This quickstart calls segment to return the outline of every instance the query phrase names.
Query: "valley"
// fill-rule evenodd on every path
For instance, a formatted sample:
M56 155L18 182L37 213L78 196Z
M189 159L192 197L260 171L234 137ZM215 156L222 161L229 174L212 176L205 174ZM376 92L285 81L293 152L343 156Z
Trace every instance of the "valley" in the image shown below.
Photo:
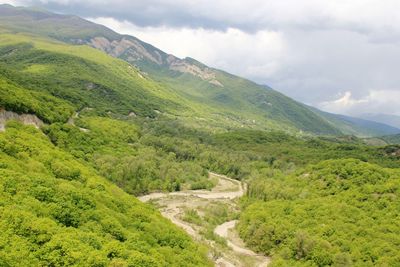
M400 130L395 127L376 122L325 112L299 102L269 87L206 65L192 58L177 58L133 36L119 34L106 27L73 15L57 14L43 9L0 5L0 266L191 267L254 267L302 267L317 266L350 267L397 266L400 261Z
M209 214L211 209L217 206L222 206L224 210L223 212L226 219L235 217L239 209L237 200L244 195L246 186L236 180L220 175L213 173L209 173L209 179L213 179L217 180L216 186L209 191L203 190L192 190L179 192L165 193L152 193L148 195L140 196L138 199L144 202L149 202L158 207L164 217L169 219L176 225L183 229L196 240L209 246L211 253L210 257L218 267L227 267L236 266L240 267L255 266L264 267L268 265L270 258L255 253L246 247L235 231L235 227L237 220L232 220L224 222L211 229L212 233L206 233L207 223L206 213ZM192 220L187 217L187 212L191 214L199 220ZM218 216L217 213L212 216Z

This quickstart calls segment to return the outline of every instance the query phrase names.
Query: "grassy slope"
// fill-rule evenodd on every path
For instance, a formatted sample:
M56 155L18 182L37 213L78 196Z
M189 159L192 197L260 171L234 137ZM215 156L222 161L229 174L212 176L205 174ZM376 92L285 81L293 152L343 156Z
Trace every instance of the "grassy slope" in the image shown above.
M294 133L300 130L311 133L318 134L341 134L337 129L301 104L271 89L267 89L250 81L213 68L212 71L216 73L216 79L224 85L223 87L217 86L192 75L169 70L167 66L160 66L151 62L145 61L130 61L137 65L154 79L159 81L178 93L185 98L190 100L195 103L201 103L202 105L198 111L200 116L213 120L220 124L233 128L243 127L257 129L279 129ZM193 63L193 59L186 59L184 60ZM200 63L196 62L194 64L206 67ZM120 57L128 61L129 58Z
M195 102L204 104L202 109L209 111L208 114L201 114L207 118L217 118L221 120L228 120L232 128L244 127L248 128L269 130L274 129L278 129L294 133L300 130L317 134L341 134L334 127L299 103L271 89L267 89L252 82L229 74L218 70L214 70L217 74L217 78L225 87L216 86L191 75L174 72L159 72L157 68L153 69L154 66L147 67L137 64L155 79L165 84L176 91L181 95Z
M178 111L184 102L175 94L152 81L141 77L135 68L124 62L110 57L94 49L84 46L73 46L38 37L20 34L12 34L2 33L0 37L0 56L1 60L0 67L0 78L7 83L33 91L52 95L63 99L78 110L86 107L95 108L98 113L104 114L109 111L123 115L128 115L131 111L142 116L156 117L155 110L167 111L173 113Z
M76 16L68 16L55 14L42 9L20 7L16 7L6 4L2 4L0 7L0 24L5 28L18 32L24 32L47 36L57 39L63 39L68 40L71 38L81 38L94 37L102 34L108 38L118 38L120 35L103 26L93 24ZM34 23L35 27L31 27ZM64 26L68 24L68 28Z
M147 60L139 61L130 61L148 73L154 79L162 82L174 94L180 96L179 103L192 107L186 112L179 112L178 118L193 126L197 126L213 128L238 128L242 127L262 129L279 129L292 132L303 131L319 134L336 134L340 133L335 127L328 123L317 115L300 104L272 90L268 90L247 80L216 70L217 78L226 86L222 88L210 84L192 75L170 71L165 62L168 55L160 50L133 37L125 37L139 42L148 52L154 56L160 55L164 63L160 65L154 64ZM46 36L73 43L86 43L96 36L103 36L111 40L120 40L122 36L102 26L91 23L73 16L56 15L48 12L28 9L17 9L3 5L0 9L0 24L4 28L17 32L29 32ZM187 62L205 67L200 63L190 59L186 59ZM121 54L121 58L129 61L129 54ZM175 118L176 113L171 113L171 117ZM31 27L32 23L36 27Z
M0 266L30 266L34 265L73 266L209 266L204 251L200 248L183 232L161 217L157 211L142 203L108 182L83 162L77 160L69 154L54 146L43 133L33 128L10 122L5 133L0 133L0 249Z

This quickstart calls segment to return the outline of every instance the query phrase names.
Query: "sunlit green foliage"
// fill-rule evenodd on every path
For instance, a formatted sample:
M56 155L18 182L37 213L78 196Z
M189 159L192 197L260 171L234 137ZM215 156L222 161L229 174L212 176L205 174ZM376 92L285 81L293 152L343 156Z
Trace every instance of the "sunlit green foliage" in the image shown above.
M5 133L0 133L0 257L2 266L161 266L209 266L203 249L195 245L189 237L166 220L155 210L131 197L96 174L94 170L77 161L74 157L53 146L43 133L33 128L10 122Z
M79 110L86 107L95 108L97 114L104 114L110 112L127 115L132 111L140 115L154 117L156 114L154 110L173 111L179 108L174 94L166 90L161 90L159 85L152 81L141 77L135 68L126 63L108 56L94 49L82 46L72 46L37 37L19 35L1 34L0 39L0 77L22 88L38 92L44 92L62 99L74 104L75 108ZM47 100L40 103L44 105Z
M48 94L39 92L30 91L20 87L16 86L0 77L0 107L19 113L26 113L35 114L44 121L50 123L59 121L66 122L72 114L74 109L72 105Z
M208 180L207 170L195 161L198 154L193 148L193 142L165 137L158 138L143 131L131 121L121 121L109 118L91 117L85 117L76 121L85 131L81 130L77 127L66 124L54 124L44 128L45 133L49 136L53 143L67 150L72 154L89 162L103 175L130 193L137 195L156 190L178 191L185 186L198 189L211 188L213 184Z
M250 185L247 198L247 206L241 216L239 230L242 237L246 240L247 244L259 251L274 256L275 261L272 266L302 265L307 266L324 266L328 265L341 266L394 266L399 262L398 247L400 243L400 227L398 223L399 217L400 171L383 168L379 166L352 159L346 160L328 160L308 167L291 175L272 175L268 178L261 176L255 179Z

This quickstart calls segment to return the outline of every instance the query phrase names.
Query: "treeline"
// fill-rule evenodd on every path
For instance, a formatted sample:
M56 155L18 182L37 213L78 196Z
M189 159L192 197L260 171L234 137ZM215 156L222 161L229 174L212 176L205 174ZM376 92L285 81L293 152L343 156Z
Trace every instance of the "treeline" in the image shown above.
M227 174L239 178L241 177L240 168L235 164L243 159L226 151L220 151L201 141L201 137L194 135L187 139L184 127L175 125L151 122L146 129L140 127L140 123L132 121L124 121L102 117L82 117L75 122L79 127L73 125L57 123L44 127L43 130L53 143L59 147L64 149L76 157L89 162L104 176L128 192L137 195L159 190L168 191L178 191L185 188L196 189L209 189L214 185L208 178L208 170ZM175 129L181 127L181 134L173 136L164 133Z

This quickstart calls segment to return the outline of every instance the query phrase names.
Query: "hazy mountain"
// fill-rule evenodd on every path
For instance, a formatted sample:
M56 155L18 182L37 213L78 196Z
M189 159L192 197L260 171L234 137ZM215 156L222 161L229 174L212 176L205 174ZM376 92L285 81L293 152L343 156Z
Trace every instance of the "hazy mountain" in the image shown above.
M388 114L381 114L371 113L368 113L360 115L360 118L366 119L367 120L374 121L382 123L398 128L400 128L400 116Z
M338 128L341 132L345 134L356 135L363 137L389 135L400 133L400 129L386 124L370 120L367 120L348 116L329 113L327 112L321 111L311 107L315 112L319 114L327 120Z

